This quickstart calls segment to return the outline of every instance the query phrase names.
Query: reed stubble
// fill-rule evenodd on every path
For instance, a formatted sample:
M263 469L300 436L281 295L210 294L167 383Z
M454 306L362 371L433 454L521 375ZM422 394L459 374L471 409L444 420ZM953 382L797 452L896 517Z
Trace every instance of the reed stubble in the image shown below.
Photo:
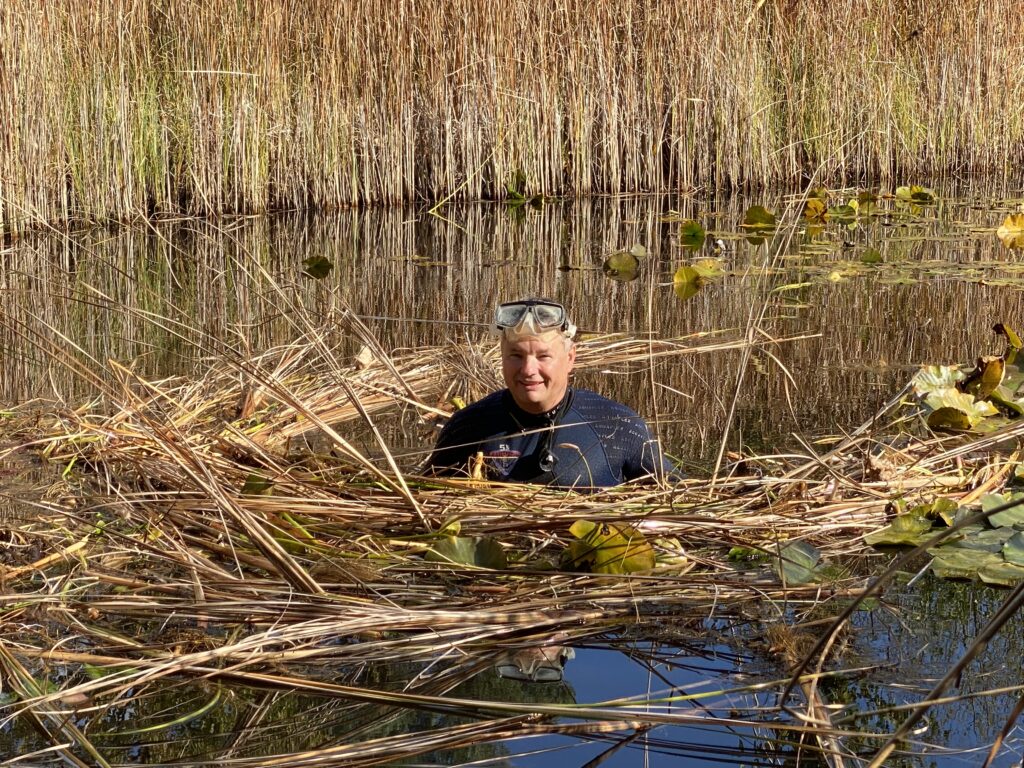
M892 0L868 4L671 0L484 4L466 0L427 5L406 0L315 1L292 6L221 0L123 0L100 4L50 4L13 0L0 9L0 84L0 228L9 232L49 223L387 204L419 200L504 198L508 193L574 195L798 183L816 170L820 181L840 183L867 177L883 181L950 172L1007 173L1024 157L1024 55L1018 10L1012 0L936 6L915 0Z

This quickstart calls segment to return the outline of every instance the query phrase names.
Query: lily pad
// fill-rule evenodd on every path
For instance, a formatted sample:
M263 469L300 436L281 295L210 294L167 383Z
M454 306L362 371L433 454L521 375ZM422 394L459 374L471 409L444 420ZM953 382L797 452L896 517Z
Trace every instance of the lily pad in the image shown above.
M639 272L640 258L648 254L647 249L640 245L634 245L632 248L614 253L606 259L603 265L604 274L611 279L623 282L635 280L638 276Z
M1024 567L1024 532L1015 532L1005 543L1002 550L1003 557L1007 562Z
M987 563L979 569L978 575L983 582L990 585L1013 586L1024 579L1024 567L1013 563L996 561Z
M563 555L563 564L574 570L588 570L594 573L623 574L651 570L656 566L656 555L653 548L640 531L625 525L610 523L598 523L578 519L570 528L570 532L577 540L571 542Z
M988 494L979 499L983 511L987 512L1011 502L1016 502L1016 505L999 512L989 515L988 520L993 527L1012 526L1019 524L1024 524L1024 493L1018 492L1007 494Z
M932 521L922 515L907 513L898 516L886 527L870 533L865 536L865 542L872 546L919 546L930 538L932 529Z
M809 197L805 203L803 211L803 216L810 221L819 221L824 220L827 209L827 204L825 200L819 197Z
M990 565L1004 563L1000 554L948 547L940 547L930 551L934 558L931 564L932 571L938 578L950 578L973 579L977 577L980 569Z
M749 208L745 214L741 226L750 232L746 240L755 246L764 243L764 236L776 227L777 221L776 216L762 206L756 205Z
M706 238L706 234L705 230L701 224L694 220L687 220L682 222L677 236L680 244L685 247L696 250L702 247Z
M977 401L987 398L1002 383L1005 367L1004 359L1000 356L983 356L978 358L976 366L957 386L961 391L972 394Z
M935 193L929 188L917 185L910 185L898 187L895 194L896 199L906 202L923 203L933 203L935 200Z
M820 560L820 553L814 546L802 541L794 541L788 543L781 548L773 559L773 569L786 585L798 585L810 583L818 579L818 564Z
M835 221L841 223L849 223L855 220L857 213L856 209L850 205L840 205L829 208L826 214L826 218L831 221Z
M713 259L704 259L692 265L682 265L676 271L673 278L673 290L679 298L684 300L693 296L705 285L709 282L720 277L723 273L720 262Z
M330 260L323 256L313 256L303 260L303 274L318 280L324 278L332 270L334 265Z
M434 543L424 556L429 561L499 570L507 569L507 557L504 550L493 537L444 536Z
M985 529L963 537L952 543L943 545L943 547L951 547L997 553L1002 551L1007 540L1012 537L1015 532L1014 528L1001 527L993 529Z
M934 410L927 419L929 427L937 429L952 429L963 430L971 428L985 418L997 414L998 410L994 405L984 400L976 401L973 395L951 388L933 390L926 397L925 403Z
M964 373L956 366L931 365L923 367L913 378L911 383L915 392L920 395L943 389L952 388L964 378Z
M996 234L1001 243L1006 247L1012 249L1019 249L1024 248L1024 212L1009 215L997 230Z
M882 263L883 259L880 252L874 248L868 248L860 255L860 261L864 264L874 265Z

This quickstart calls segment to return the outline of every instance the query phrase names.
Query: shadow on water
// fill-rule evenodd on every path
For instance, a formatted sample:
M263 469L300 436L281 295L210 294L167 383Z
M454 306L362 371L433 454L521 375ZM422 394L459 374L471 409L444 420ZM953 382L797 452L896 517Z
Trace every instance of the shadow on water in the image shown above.
M990 327L999 320L1021 326L1022 270L993 230L1018 201L990 193L954 196L912 211L887 201L885 214L772 236L755 245L739 225L749 204L799 213L787 199L709 200L642 197L550 202L537 209L517 210L491 205L445 210L443 219L415 211L355 211L310 219L299 216L159 224L152 229L26 237L3 253L0 399L7 403L54 399L74 403L91 397L83 378L52 364L54 348L71 368L81 359L132 361L137 372L150 378L195 372L227 350L255 351L293 338L298 318L312 315L326 332L346 307L362 316L388 349L485 338L490 309L498 301L529 294L551 295L569 304L578 325L588 333L625 332L667 338L702 333L737 340L749 332L783 341L747 361L728 446L760 453L792 447L793 435L830 435L868 419L923 364L965 362L999 347ZM238 755L257 755L432 728L445 718L256 690L185 686L136 692L128 707L113 706L89 726L97 741L129 761L166 762L214 753L234 745ZM849 729L891 731L906 714L894 706L921 696L920 681L941 677L1002 601L998 590L926 579L886 597L884 607L857 614L844 651L844 667L865 670L823 682L837 722ZM786 676L771 639L752 635L768 605L672 639L611 638L578 649L562 684L531 684L499 679L492 669L458 683L467 696L502 701L597 702L655 691L725 691L737 684ZM779 745L770 729L745 730L659 727L613 750L622 733L595 740L542 736L427 756L418 761L522 766L609 765L815 765L795 744ZM716 458L741 368L742 353L734 350L582 374L580 383L624 400L655 424L666 446L698 471ZM976 765L1006 719L1020 691L970 698L971 693L1021 685L1024 623L1010 623L959 682L960 701L935 707L907 750L929 755L893 757L892 766ZM683 302L672 289L677 267L704 258L718 259L725 274ZM414 465L429 447L429 437L395 417L388 438L406 467ZM633 282L612 281L601 268L608 256L637 242L648 251ZM337 671L337 677L402 689L420 670L396 666ZM17 754L40 746L19 720L0 729L1 753ZM727 716L734 702L723 692L684 704L706 718ZM678 218L698 220L710 234L698 251L680 243ZM149 736L144 725L198 709L216 699L205 716ZM320 281L303 275L303 263L324 256L334 268ZM1014 730L996 766L1020 762L1021 734ZM851 738L849 746L869 753L879 745ZM742 709L777 704L743 696ZM88 674L54 666L49 675Z

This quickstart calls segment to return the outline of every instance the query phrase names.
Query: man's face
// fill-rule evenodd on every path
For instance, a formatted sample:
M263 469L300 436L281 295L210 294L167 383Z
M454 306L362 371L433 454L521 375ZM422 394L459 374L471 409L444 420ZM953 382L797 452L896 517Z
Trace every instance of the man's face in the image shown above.
M568 385L568 377L574 366L576 351L574 345L567 345L563 336L555 333L544 337L526 337L512 342L503 337L501 342L503 375L505 383L517 404L525 411L538 414L551 410L562 400Z

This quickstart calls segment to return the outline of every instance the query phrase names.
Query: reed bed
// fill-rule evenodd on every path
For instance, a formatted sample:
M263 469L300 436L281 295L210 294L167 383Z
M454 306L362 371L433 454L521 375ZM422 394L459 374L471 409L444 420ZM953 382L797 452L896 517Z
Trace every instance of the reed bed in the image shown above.
M13 0L0 9L0 35L11 43L0 50L0 105L6 118L0 144L0 231L13 232L44 224L161 216L202 215L532 195L575 195L801 183L814 173L819 183L970 172L1004 175L1022 162L1024 62L1015 2L975 0L940 8L917 0L889 0L867 4L681 0L480 4L469 0L427 5L406 0L303 3L284 7L256 2L157 0L51 5Z
M392 412L420 424L448 411L447 395L483 391L494 385L497 359L493 346L386 351L351 312L338 318L344 344L310 327L297 341L253 355L221 353L201 376L148 381L115 362L97 380L99 400L46 417L27 407L10 411L6 435L64 470L30 522L12 531L2 568L4 628L0 633L0 674L18 699L10 711L71 764L113 765L120 746L78 725L185 683L206 692L202 706L151 726L156 733L205 714L220 700L220 686L318 699L333 740L310 747L243 727L192 765L380 765L444 749L557 733L624 743L663 725L773 729L770 741L809 751L831 765L851 765L850 739L880 746L888 736L833 724L818 683L831 675L857 674L835 650L810 652L824 625L838 647L843 610L863 594L867 579L851 555L864 554L860 536L886 522L890 500L945 496L967 502L1003 485L1015 462L994 458L991 441L967 446L911 437L895 448L882 441L900 418L900 392L871 420L836 442L787 457L736 457L716 478L630 486L590 495L418 476L415 457L392 455L374 423ZM591 645L611 647L628 639L697 649L730 626L775 627L759 654L775 660L777 675L704 692L661 691L636 699L566 705L459 695L458 688L489 670L503 653ZM616 575L568 572L558 566L573 520L632 524L655 544L660 565L651 572ZM580 343L578 366L650 362L651 357L717 354L751 343L703 336L664 340L601 336ZM767 567L741 566L727 556L734 547L769 553L797 538L814 544L841 567L825 583L785 584ZM494 570L434 561L424 556L457 522L462 536L493 536L510 555L509 568ZM412 711L456 718L438 727L411 729L400 719ZM806 716L785 719L787 682L801 691ZM83 670L56 686L43 680L53 668ZM396 680L378 681L368 669L400 669Z

